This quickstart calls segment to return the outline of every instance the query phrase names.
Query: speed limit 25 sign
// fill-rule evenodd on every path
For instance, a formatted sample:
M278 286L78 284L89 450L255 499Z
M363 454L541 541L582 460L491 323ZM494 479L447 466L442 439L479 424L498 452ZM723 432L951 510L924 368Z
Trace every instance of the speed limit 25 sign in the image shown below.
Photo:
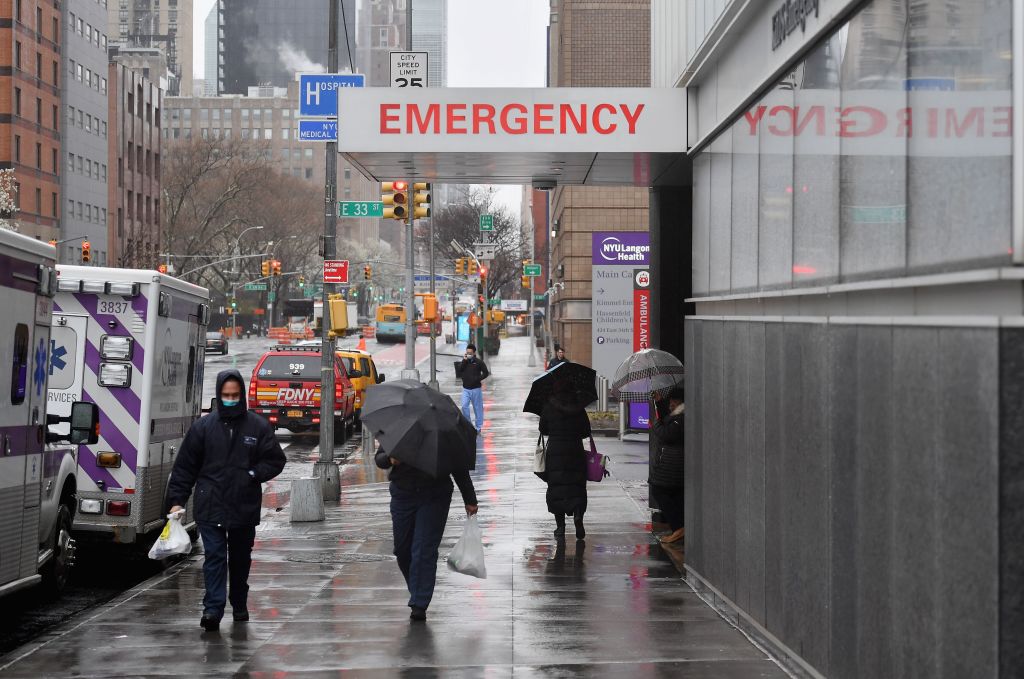
M390 55L391 62L390 77L391 87L427 87L428 65L428 52L392 51Z

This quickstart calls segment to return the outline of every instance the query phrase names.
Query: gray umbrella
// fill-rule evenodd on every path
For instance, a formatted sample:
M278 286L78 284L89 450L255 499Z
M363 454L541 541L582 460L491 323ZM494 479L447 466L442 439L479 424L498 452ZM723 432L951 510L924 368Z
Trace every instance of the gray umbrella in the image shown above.
M612 395L623 401L634 402L646 402L650 399L661 400L674 388L684 384L684 366L673 354L655 349L644 349L633 354L625 359L616 370L612 386Z
M378 439L382 448L392 457L439 479L455 471L475 469L477 431L449 397L417 381L399 380L369 387L361 415L364 426L368 426Z

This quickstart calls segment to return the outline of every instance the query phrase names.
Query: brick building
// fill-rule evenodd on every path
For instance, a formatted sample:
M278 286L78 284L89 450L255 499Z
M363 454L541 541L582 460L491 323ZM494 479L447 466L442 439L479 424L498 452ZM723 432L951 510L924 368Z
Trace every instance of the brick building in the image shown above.
M632 187L586 187L560 186L552 192L550 208L552 230L556 233L552 243L551 272L545 272L560 289L551 298L551 330L555 342L563 345L572 361L590 365L591 361L591 233L597 231L648 231L648 189ZM650 87L650 0L551 0L549 82L552 87Z
M113 58L108 68L110 95L108 101L108 161L114 175L108 183L108 223L109 265L121 267L156 268L160 248L160 173L162 110L162 93L158 85Z
M15 169L17 213L15 217L20 232L44 240L57 239L59 235L61 201L59 176L61 165L60 107L61 103L60 83L61 73L60 55L62 34L60 3L53 0L0 0L0 81L0 109L4 114L0 119L0 167Z

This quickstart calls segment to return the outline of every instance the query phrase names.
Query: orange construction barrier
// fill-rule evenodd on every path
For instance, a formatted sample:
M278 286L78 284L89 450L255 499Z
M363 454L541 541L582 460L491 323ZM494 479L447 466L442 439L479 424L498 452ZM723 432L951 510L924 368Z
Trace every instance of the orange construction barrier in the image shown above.
M362 326L362 338L375 338L375 326L369 325L371 326Z
M357 348L359 350L363 351L367 351L367 346L365 338L361 337L358 343Z
M277 341L282 344L289 344L291 339L291 334L287 327L271 327L268 332L268 338Z

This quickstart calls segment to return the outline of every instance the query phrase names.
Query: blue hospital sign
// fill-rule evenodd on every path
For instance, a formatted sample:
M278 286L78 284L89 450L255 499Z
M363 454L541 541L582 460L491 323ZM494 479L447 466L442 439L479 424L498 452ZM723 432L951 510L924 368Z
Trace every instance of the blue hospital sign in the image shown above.
M337 89L344 87L363 87L365 83L365 77L361 74L300 74L299 115L306 117L335 117L338 113Z

